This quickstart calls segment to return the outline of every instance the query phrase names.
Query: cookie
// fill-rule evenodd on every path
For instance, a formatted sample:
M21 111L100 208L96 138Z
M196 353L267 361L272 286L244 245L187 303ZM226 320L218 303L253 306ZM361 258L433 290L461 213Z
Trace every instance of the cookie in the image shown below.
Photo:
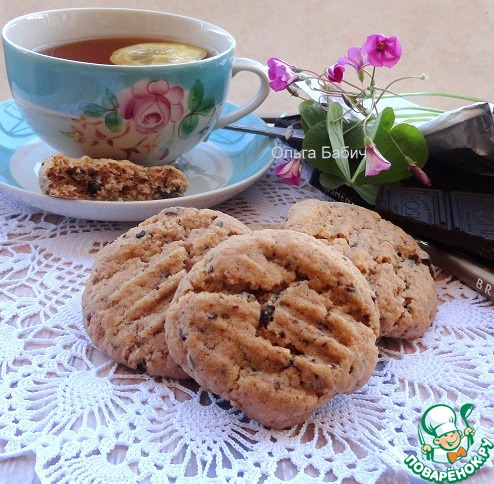
M337 248L353 262L367 279L376 294L378 307L380 314L380 336L411 339L420 337L430 327L437 310L438 301L434 281L431 275L429 257L418 245L412 237L390 222L383 219L377 213L359 206L338 202L328 202L316 200L304 200L293 205L288 213L284 227L309 234Z
M68 199L78 199L108 201L137 201L161 199L177 197L187 190L189 183L185 175L175 167L167 165L163 166L143 167L126 160L98 159L93 159L87 156L80 158L69 158L60 154L45 158L39 172L39 184L43 193L50 196Z
M378 313L373 294L366 280L344 255L307 235L293 231L265 229L226 240L207 253L182 280L167 313L166 322L166 337L171 355L202 387L220 395L251 417L270 428L281 429L303 422L312 412L338 393L350 393L362 386L370 377L377 361L376 339L379 327Z
M184 208L166 209L135 227L101 250L94 263L82 297L83 319L87 331L95 346L116 361L131 368L145 371L151 375L174 378L184 378L189 377L169 355L164 333L165 313L181 279L190 269L212 247L231 236L251 232L246 226L236 219L220 212L206 209Z

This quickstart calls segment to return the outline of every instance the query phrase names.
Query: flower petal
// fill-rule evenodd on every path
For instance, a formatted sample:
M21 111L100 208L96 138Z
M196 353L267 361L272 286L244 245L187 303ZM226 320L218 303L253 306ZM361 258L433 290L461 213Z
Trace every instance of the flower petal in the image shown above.
M170 117L171 121L175 123L181 120L183 116L184 112L184 108L183 108L182 104L171 104L170 111Z
M395 36L388 37L378 34L373 34L368 36L366 41L362 47L362 49L367 55L368 63L376 67L382 67L384 66L390 68L394 66L400 59L402 54L402 47L398 40Z
M150 93L148 89L148 85L150 84L150 81L146 80L141 80L136 83L132 88L132 93L134 97L139 98L146 98L150 96Z
M337 63L337 64L327 68L326 71L326 75L329 80L330 81L334 83L340 83L343 79L343 75L345 71L345 68Z
M382 171L387 170L391 168L391 163L387 160L384 157L378 150L374 143L370 143L366 148L366 159L365 176L374 176L378 174Z
M270 58L267 63L268 67L268 75L271 82L269 84L271 88L275 91L279 91L283 90L291 84L299 79L299 75L293 70L295 67L288 64L280 59L276 58Z
M183 100L184 94L184 90L179 86L175 86L171 88L170 88L166 94L167 99L169 100L171 104L181 104Z
M347 57L342 57L338 59L338 65L349 65L353 67L357 72L362 70L367 64L367 56L365 52L361 48L355 47L351 47L347 52Z
M154 81L150 81L147 87L148 92L158 96L161 96L165 94L169 91L169 83L165 80L158 80Z
M273 171L275 175L283 179L286 184L295 185L299 185L301 178L301 158L293 158L287 162L282 164L275 167Z

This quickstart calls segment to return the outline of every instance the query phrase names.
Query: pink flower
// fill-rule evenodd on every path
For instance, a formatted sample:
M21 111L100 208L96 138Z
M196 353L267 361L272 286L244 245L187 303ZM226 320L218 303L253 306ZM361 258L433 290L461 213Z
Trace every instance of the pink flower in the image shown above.
M367 61L367 56L365 52L361 48L355 47L351 47L347 52L347 56L338 59L338 65L349 65L353 67L358 73L362 72L364 67L368 64Z
M366 159L365 176L374 176L378 174L382 171L387 170L391 168L391 163L383 157L383 156L369 137L365 137L364 141L366 153Z
M267 63L268 68L268 74L270 81L269 86L275 91L281 91L285 89L291 84L299 80L299 75L294 72L295 66L290 65L278 58L270 58Z
M293 158L286 163L281 164L274 168L273 172L277 176L283 179L286 184L295 185L299 185L301 178L301 158Z
M143 80L136 83L132 88L128 88L121 91L118 97L119 109L125 119L133 119L136 130L142 133L155 133L167 125L170 121L174 123L180 121L184 113L184 108L182 104L184 93L183 89L179 86L170 87L166 80L152 81Z
M369 64L376 67L380 67L384 66L390 68L394 66L400 59L402 54L402 48L398 40L395 36L389 37L385 37L379 34L375 34L368 36L366 41L362 47L362 51L366 53Z
M326 75L329 80L330 81L334 83L339 83L342 81L344 72L345 72L345 68L338 64L336 64L326 69Z

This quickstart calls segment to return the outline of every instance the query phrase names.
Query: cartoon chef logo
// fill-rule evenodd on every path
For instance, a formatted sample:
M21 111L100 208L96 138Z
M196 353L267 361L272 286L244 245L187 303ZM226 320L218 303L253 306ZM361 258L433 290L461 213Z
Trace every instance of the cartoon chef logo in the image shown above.
M475 448L472 448L476 432L467 420L474 408L474 404L468 403L461 406L458 418L453 408L445 404L433 405L426 410L418 427L418 434L422 456L414 452L408 453L404 460L404 464L416 475L433 484L457 483L471 477L489 461L494 448L494 443L482 436L480 430ZM441 466L429 465L427 461L441 464Z
M468 423L467 418L471 413L474 407L472 404L465 404L460 409L460 416L465 427L463 431L457 427L457 416L454 410L447 405L442 404L438 404L431 407L423 414L421 424L418 429L422 453L426 456L427 459L437 463L452 464L461 459L467 456L468 451L473 443L473 437L476 431ZM433 446L426 443L421 429L433 437Z

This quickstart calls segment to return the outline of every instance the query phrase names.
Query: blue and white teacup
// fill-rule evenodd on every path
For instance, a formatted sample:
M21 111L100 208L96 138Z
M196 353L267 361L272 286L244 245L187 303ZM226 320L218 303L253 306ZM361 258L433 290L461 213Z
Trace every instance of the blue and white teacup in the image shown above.
M226 30L200 20L161 12L126 9L82 8L37 12L19 17L9 22L2 31L7 72L13 97L26 121L38 137L63 154L74 157L85 155L95 158L129 159L143 165L163 164L174 160L204 140L212 130L234 122L259 107L269 93L268 79L264 66L250 59L234 58L235 40ZM211 48L214 55L204 59L175 65L105 65L57 58L38 52L47 46L100 37L160 37ZM259 91L249 102L227 114L220 115L228 93L230 78L241 70L254 72L260 79Z

